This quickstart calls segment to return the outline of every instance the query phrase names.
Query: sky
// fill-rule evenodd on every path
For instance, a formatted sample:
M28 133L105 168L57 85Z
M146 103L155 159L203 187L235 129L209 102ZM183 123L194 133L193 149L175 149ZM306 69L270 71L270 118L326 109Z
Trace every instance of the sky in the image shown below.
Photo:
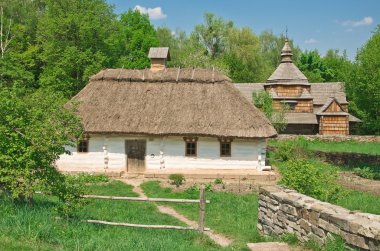
M203 23L203 16L205 12L210 12L227 20L233 21L236 27L250 27L257 34L269 29L276 35L285 34L286 26L288 30L288 36L302 49L312 50L317 49L323 56L328 49L346 50L350 59L354 59L357 51L371 36L376 27L380 22L380 0L286 0L229 0L143 0L107 0L110 4L114 5L116 13L120 14L130 8L139 10L149 15L151 22L155 27L166 26L173 30L180 29L190 34L196 24Z

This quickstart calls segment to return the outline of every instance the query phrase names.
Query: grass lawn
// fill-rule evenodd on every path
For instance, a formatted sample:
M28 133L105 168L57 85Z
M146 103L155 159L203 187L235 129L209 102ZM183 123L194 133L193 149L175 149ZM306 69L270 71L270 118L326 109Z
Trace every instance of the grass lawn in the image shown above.
M258 196L256 193L243 195L223 192L206 192L206 198L212 202L206 205L206 210L205 225L218 232L236 241L232 244L233 248L240 250L245 247L247 242L258 242L265 241L264 237L260 236L256 228L258 212ZM199 199L199 194L198 189L189 189L183 192L172 192L172 188L161 188L158 181L150 181L142 184L141 186L146 194L150 197L177 198ZM198 204L173 204L171 206L191 219L198 221L199 217L199 208Z
M334 204L341 206L350 210L357 210L369 213L376 214L380 214L380 196L375 195L365 192L347 189L344 189L344 196L340 197ZM316 159L308 159L308 163L318 166L322 169L340 169L342 168L326 163L322 162ZM272 165L279 167L279 170L281 170L281 167L285 167L285 162L275 161Z
M347 152L360 153L374 155L380 155L380 142L366 142L348 141L338 142L326 141L316 140L310 141L303 138L299 138L295 140L287 140L290 142L301 145L303 147L309 150L316 150L328 152ZM270 140L268 145L274 146L278 146L278 140Z
M360 191L351 190L347 190L347 195L342 197L338 200L336 204L341 206L350 210L358 210L369 213L376 214L380 215L380 196L378 196L368 193Z
M182 223L171 217L158 212L154 204L143 202L115 201L103 200L88 200L88 204L76 214L76 218L68 220L55 218L58 216L54 209L57 203L56 197L38 195L35 199L35 207L11 203L4 195L0 195L0 250L7 250L220 250L221 248L202 235L194 231L182 231L166 229L144 229L98 225L80 222L83 219L94 219L145 224L183 225ZM137 196L132 191L132 187L118 181L114 181L107 184L89 186L89 193L94 194L128 196Z

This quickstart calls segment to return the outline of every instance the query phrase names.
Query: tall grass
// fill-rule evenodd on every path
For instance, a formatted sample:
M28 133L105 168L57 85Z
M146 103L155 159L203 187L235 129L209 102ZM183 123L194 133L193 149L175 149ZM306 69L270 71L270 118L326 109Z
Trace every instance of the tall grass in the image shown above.
M251 242L259 242L267 240L260 235L256 227L258 214L258 194L252 194L241 195L223 192L206 192L206 198L212 202L206 205L206 210L205 225L220 233L225 235L236 241L233 245L233 248L242 249L246 247L246 243ZM195 187L191 188L183 192L174 192L169 188L161 188L158 181L150 181L142 184L142 187L145 193L150 197L179 198L184 198L195 199L199 198L199 190ZM198 221L199 217L199 208L198 204L171 204L171 206L188 217L193 220Z
M76 218L67 220L67 219L56 218L57 214L54 209L57 201L54 197L46 196L36 196L35 206L31 207L21 204L15 204L2 194L0 200L0 250L131 250L221 250L211 240L193 231L182 231L166 229L142 229L110 226L98 225L81 222L80 219L93 219L146 224L184 225L170 216L159 213L153 203L122 201L96 200L89 200L85 207L76 214ZM89 187L89 193L96 194L128 196L137 196L132 191L132 187L119 182L112 182L108 185L95 185Z

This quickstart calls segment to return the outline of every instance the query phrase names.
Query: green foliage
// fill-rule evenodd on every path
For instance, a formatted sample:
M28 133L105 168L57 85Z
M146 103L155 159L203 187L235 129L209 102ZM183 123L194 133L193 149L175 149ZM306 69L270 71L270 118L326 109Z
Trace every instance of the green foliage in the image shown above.
M353 171L355 174L361 177L368 179L375 179L376 175L376 173L369 167L356 167L358 168L354 168Z
M353 249L347 247L345 242L340 236L334 235L333 237L327 238L326 244L325 245L321 245L315 242L311 241L309 241L305 243L305 247L309 250L316 251L349 251Z
M342 195L342 189L336 182L338 176L337 169L329 168L324 168L323 166L301 159L293 159L285 163L284 166L280 167L281 177L280 183L286 186L294 189L299 192L324 201L336 202L338 198Z
M195 40L205 48L204 53L209 56L213 59L225 52L228 43L227 39L227 35L229 31L229 29L233 28L233 21L224 21L221 17L217 17L211 13L205 13L204 18L205 24L196 25L193 32L193 36Z
M23 200L32 198L35 190L53 190L64 182L64 180L54 166L54 162L59 158L59 155L65 153L65 146L74 146L77 138L79 137L82 131L80 121L74 114L72 110L63 108L63 100L61 96L44 91L40 91L27 95L16 89L2 89L0 93L0 187L8 193L15 199Z
M366 192L351 190L346 190L345 192L345 196L341 196L336 202L337 205L341 206L350 210L361 210L359 211L375 214L380 214L380 196L376 195Z
M169 180L171 180L174 185L175 183L176 187L178 187L183 184L183 183L185 180L185 178L183 174L170 174L169 176Z
M359 153L371 155L380 155L380 142L361 142L352 140L340 141L341 142L333 141L320 140L318 139L308 140L304 137L300 136L295 139L289 140L272 140L268 143L273 146L278 146L282 144L294 144L304 148L307 150L315 150L327 152L338 152Z
M109 181L109 177L105 175L101 174L95 174L81 173L79 174L70 176L70 178L76 181L86 184L92 183L107 182Z
M355 64L346 82L346 90L348 97L350 100L350 108L353 113L363 120L361 127L361 133L380 135L380 74L379 70L380 66L380 59L378 56L380 53L380 29L377 29L372 36L362 48L358 52Z
M217 232L230 237L235 240L230 247L231 250L245 250L248 242L260 242L273 240L271 238L262 236L257 229L258 199L258 193L243 194L245 195L225 192L213 192L206 192L205 197L211 202L206 205L206 210L205 225L209 227ZM199 190L193 188L192 193L186 191L182 192L175 192L171 189L166 189L161 187L158 181L150 181L142 184L141 186L144 191L149 197L174 198L199 199ZM171 206L192 220L199 221L199 205L195 204L173 203Z
M94 200L88 200L84 207L76 211L76 217L71 219L59 218L55 209L59 203L55 196L36 195L34 207L14 203L5 197L0 197L0 250L7 250L37 251L54 250L192 250L196 251L211 250L220 250L220 248L208 238L200 235L195 231L181 231L104 226L80 221L87 219L101 219L114 222L129 222L139 224L164 225L174 225L185 226L182 222L168 215L162 214L158 211L154 203L126 201ZM96 184L85 187L93 194L97 194L121 196L138 196L132 191L132 187L117 180L106 184Z
M278 132L281 132L285 130L287 126L287 121L285 116L288 111L289 110L287 106L282 106L280 110L277 110L273 109L273 101L271 96L268 92L264 91L263 91L256 93L255 91L252 95L252 98L254 102L254 105L262 111L266 116Z
M285 38L284 33L278 36L274 35L272 31L266 30L259 35L260 47L260 51L261 57L265 62L264 64L268 66L268 71L265 78L260 81L266 81L270 75L277 67L280 63L281 59L280 55L282 49L284 45ZM301 49L290 39L289 42L292 48L293 57L293 61L296 62L298 58L301 53Z
M45 88L49 88L55 91L61 91L68 98L75 94L83 88L88 81L89 76L97 72L104 67L111 66L115 59L114 57L121 53L122 45L119 36L120 31L116 21L116 16L113 12L113 9L103 0L85 0L81 1L71 0L54 1L50 0L46 2L46 8L38 23L36 40L41 49L40 57L43 63L43 70L40 76L40 84Z
M223 184L223 180L220 178L218 178L214 180L214 184Z
M301 54L297 63L297 65L301 71L305 74L309 81L310 82L326 82L331 81L332 77L333 79L333 74L331 70L326 65L317 50L313 50L315 51L306 51L302 53Z
M61 203L57 205L56 209L61 216L68 217L73 217L77 211L85 205L85 201L79 196L84 194L84 185L82 181L77 181L74 177L70 176L65 176L62 182L56 182L56 184L52 191L54 195L57 195Z
M281 235L281 240L291 245L295 245L299 242L296 234L292 233L288 233Z
M130 9L125 13L121 14L120 24L122 28L123 33L123 37L125 40L125 50L124 55L119 59L118 66L124 66L124 68L136 69L142 69L150 66L150 62L148 56L148 52L150 47L157 47L159 43L156 32L153 26L150 22L147 14L142 14L137 10Z

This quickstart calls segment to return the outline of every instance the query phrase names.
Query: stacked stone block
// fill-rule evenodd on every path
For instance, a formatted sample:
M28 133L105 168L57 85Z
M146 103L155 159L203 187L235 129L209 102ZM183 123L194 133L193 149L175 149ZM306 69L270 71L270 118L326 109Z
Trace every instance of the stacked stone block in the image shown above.
M277 186L260 187L259 196L258 228L262 233L280 235L287 233L294 233L301 242L309 241L313 241L323 245L333 234L341 236L350 246L363 250L380 250L380 215L376 215L365 213L351 211L341 207L317 200L299 193L293 190L287 189Z

